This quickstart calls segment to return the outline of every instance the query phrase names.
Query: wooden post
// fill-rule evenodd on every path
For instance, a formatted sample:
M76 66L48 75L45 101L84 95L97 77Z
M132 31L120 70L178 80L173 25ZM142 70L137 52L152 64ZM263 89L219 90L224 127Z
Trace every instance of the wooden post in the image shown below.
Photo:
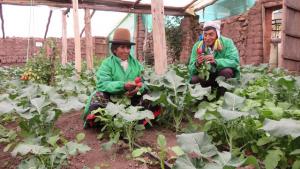
M93 10L92 14L90 16L90 22L91 20L91 19L95 13L96 11L97 10ZM85 25L80 34L80 36L81 38L85 30Z
M81 48L80 39L79 26L78 9L78 0L72 0L73 4L73 14L74 30L74 36L75 52L75 68L79 74L81 71Z
M62 11L62 51L61 58L61 62L64 66L67 62L67 16L66 11Z
M5 34L4 23L3 15L2 4L0 4L0 11L1 25L2 29L3 39L5 38Z
M50 24L53 11L51 10L50 9L48 20L46 27L46 30L44 36L44 40L46 40L47 35L49 27Z
M86 57L87 65L88 69L92 70L93 68L93 41L91 33L91 22L90 9L86 8L85 11L85 35L86 51Z
M164 74L167 70L167 63L166 44L165 34L164 19L164 9L163 0L151 0L151 9L153 24L153 42L154 52L155 68L155 72L159 75L160 75Z

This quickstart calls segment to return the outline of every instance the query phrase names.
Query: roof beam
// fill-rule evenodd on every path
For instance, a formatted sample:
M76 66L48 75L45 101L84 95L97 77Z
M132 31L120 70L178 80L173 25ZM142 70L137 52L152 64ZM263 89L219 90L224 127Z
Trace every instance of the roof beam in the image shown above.
M145 4L137 4L133 10L132 6L135 4L133 2L129 3L128 2L124 3L123 1L109 0L93 1L95 2L88 2L79 4L78 7L82 9L82 8L86 8L104 11L108 11L123 12L128 13L147 14L151 14L151 5ZM44 5L53 7L66 8L72 8L72 4L70 3L64 3L66 2L61 3L47 0L35 0L33 5L30 1L31 0L0 0L0 4L21 5L28 6L35 5L33 6ZM165 15L184 16L185 14L183 8L173 7L164 7Z

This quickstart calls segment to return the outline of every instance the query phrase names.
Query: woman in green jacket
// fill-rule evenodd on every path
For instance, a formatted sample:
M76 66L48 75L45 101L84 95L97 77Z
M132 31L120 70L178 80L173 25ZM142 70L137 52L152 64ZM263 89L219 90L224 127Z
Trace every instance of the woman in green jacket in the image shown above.
M99 68L96 73L96 90L89 98L82 117L85 122L84 126L86 127L86 123L89 118L88 114L93 110L95 110L101 107L105 107L110 100L110 95L118 95L122 98L126 94L131 100L131 105L138 105L141 99L141 95L137 95L138 92L142 93L144 89L143 83L141 81L141 76L143 71L143 67L138 60L131 56L130 53L131 46L136 44L130 41L130 34L129 29L119 28L115 31L114 36L112 41L110 41L111 45L111 49L112 55L104 60Z
M219 86L215 80L217 76L223 76L227 79L230 78L239 77L240 71L239 53L232 40L220 35L220 21L211 21L204 24L203 41L202 39L195 43L193 47L188 68L189 70L191 83L193 84L200 83L204 87L212 86L213 88ZM226 91L222 90L219 94L220 96ZM208 69L209 74L202 69Z

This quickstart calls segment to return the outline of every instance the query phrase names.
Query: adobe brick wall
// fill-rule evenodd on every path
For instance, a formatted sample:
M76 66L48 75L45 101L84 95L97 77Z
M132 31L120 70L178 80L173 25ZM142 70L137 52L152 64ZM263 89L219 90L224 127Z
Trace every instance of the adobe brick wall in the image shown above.
M9 37L4 39L0 39L0 66L3 65L8 65L25 63L26 62L27 52L27 47L29 43L28 55L29 57L30 58L38 53L41 47L36 46L36 43L43 43L45 39L41 38L30 38L28 44L28 39L26 38L13 37L13 38ZM94 50L94 54L98 57L105 57L107 54L107 39L103 37L95 37L93 38ZM74 42L73 38L69 38L71 39L68 39L68 60L70 61L74 60L75 55L74 50ZM81 43L81 47L82 57L85 58L85 47L84 38L82 38ZM61 53L61 39L57 38L53 38L56 42L59 53Z
M282 0L257 0L256 5L247 12L241 15L232 17L222 20L222 34L232 39L237 47L239 51L241 64L243 65L248 64L255 64L268 63L269 61L270 49L270 45L272 26L271 28L272 20L272 12L275 8L272 8L265 10L265 25L267 25L265 28L265 33L263 33L262 10L262 6L263 4L271 2L271 3L282 2ZM263 49L265 45L265 50Z

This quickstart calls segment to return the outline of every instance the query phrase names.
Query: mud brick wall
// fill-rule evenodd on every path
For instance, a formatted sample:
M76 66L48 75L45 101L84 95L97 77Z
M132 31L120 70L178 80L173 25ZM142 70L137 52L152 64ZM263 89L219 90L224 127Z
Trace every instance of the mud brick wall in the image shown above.
M44 43L44 39L40 38L30 38L28 42L28 38L21 38L15 37L11 38L9 37L4 39L0 39L0 65L4 65L21 64L26 62L27 52L28 49L28 54L29 58L33 57L35 55L39 52L41 48L42 47L37 44L42 44ZM108 49L107 45L108 47L107 39L103 37L95 37L93 38L94 50L94 54L98 57L104 57L107 55ZM74 50L74 42L73 38L69 38L71 39L68 39L68 60L70 61L74 60L75 55ZM82 38L81 43L81 47L82 57L85 58L85 47L84 38ZM57 38L53 38L56 42L59 53L61 53L61 39Z
M263 31L262 10L262 5L269 2L274 3L279 2L283 0L257 0L256 5L247 12L241 15L232 17L222 20L222 34L232 39L237 47L239 51L241 64L252 64L269 63L270 48L271 34L272 29L271 25L272 21L272 10L265 11L265 22L269 23L265 28L265 34Z

